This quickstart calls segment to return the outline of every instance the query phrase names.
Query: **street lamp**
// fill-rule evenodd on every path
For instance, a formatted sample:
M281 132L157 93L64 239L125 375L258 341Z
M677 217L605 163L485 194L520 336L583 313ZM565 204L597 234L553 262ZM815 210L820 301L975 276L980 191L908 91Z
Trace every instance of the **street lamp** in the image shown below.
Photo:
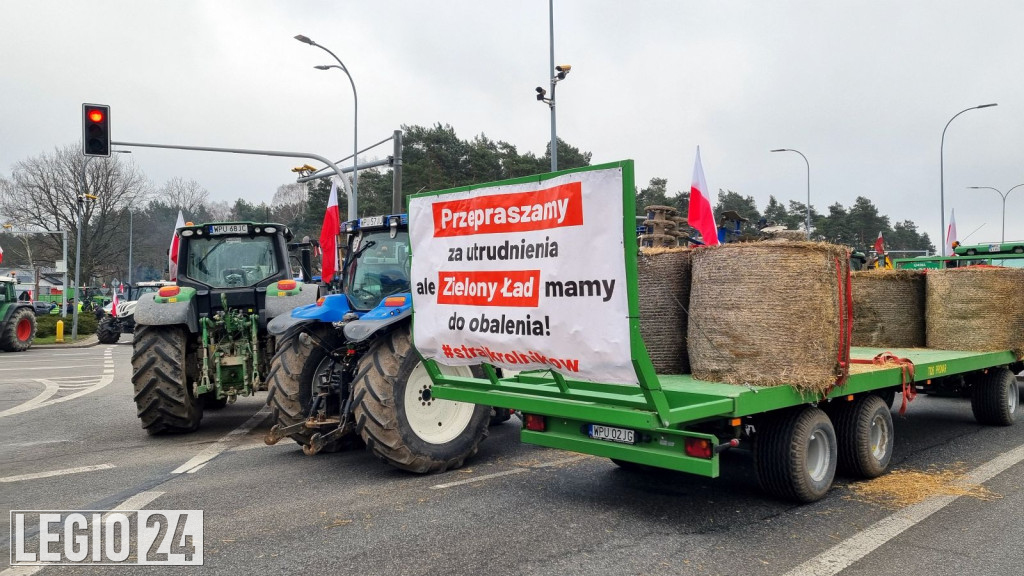
M947 233L945 224L944 215L944 138L946 130L952 121L960 115L970 110L978 109L997 106L996 102L988 104L971 107L963 110L954 115L947 123L943 130L940 145L940 234L942 246L941 247L941 256L946 256Z
M1002 222L1001 243L1005 241L1005 211L1006 199L1010 193L1016 188L1024 186L1024 184L1019 184L1009 189L1005 194L993 187L981 186L970 186L969 189L986 189L993 190L1001 196L1002 200Z
M354 99L354 139L353 162L353 198L357 198L358 188L358 164L357 160L358 150L358 99L355 85L350 73L340 59L329 49L300 34L293 37L299 41L317 47L325 51L329 54L337 61L338 65L325 65L315 66L316 69L322 70L326 70L330 68L337 68L345 73L349 80L353 91ZM338 177L343 177L340 173Z
M551 75L550 87L551 97L546 97L547 91L541 87L536 88L536 99L547 104L551 113L551 139L550 144L551 172L557 171L557 141L555 99L556 84L565 78L571 69L571 65L564 64L556 66L554 62L553 6L553 0L549 0L549 38Z
M808 238L810 240L811 213L810 186L810 175L809 162L804 154L797 150L793 149L774 149L770 152L783 152L788 151L797 153L803 158L807 167L807 195L806 218L806 230Z

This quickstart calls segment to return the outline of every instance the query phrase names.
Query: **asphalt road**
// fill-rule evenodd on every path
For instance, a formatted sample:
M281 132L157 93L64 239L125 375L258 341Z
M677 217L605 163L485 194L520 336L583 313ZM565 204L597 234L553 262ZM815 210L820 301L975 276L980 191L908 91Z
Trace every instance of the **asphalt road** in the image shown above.
M148 437L137 422L130 383L131 345L126 343L81 349L34 348L26 353L0 355L0 502L5 510L136 508L204 511L205 569L219 573L454 574L782 574L795 570L802 574L1021 574L1024 561L1024 489L1024 420L1013 427L995 428L976 425L966 400L918 396L905 417L895 416L896 441L893 469L933 474L952 469L975 474L987 490L982 497L934 497L912 506L886 507L853 489L860 485L842 477L824 500L803 507L771 499L759 490L746 452L726 453L721 478L713 480L669 472L641 473L620 469L608 460L520 444L518 419L493 427L479 454L460 470L432 476L411 475L391 468L362 451L307 457L288 439L270 448L261 442L267 427L261 394L207 415L199 432L186 436ZM0 567L0 574L192 574L196 567ZM928 485L907 481L893 490L900 495L931 493ZM10 554L10 540L0 543L0 556ZM0 521L10 534L8 513Z

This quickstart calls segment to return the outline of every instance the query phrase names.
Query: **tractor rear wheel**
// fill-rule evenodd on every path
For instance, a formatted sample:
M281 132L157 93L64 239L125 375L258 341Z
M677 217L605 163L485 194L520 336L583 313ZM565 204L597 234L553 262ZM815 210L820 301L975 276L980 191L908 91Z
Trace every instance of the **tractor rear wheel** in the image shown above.
M0 349L10 352L21 352L30 348L36 332L36 319L32 308L26 306L17 308L11 315L8 322L0 328Z
M344 339L329 324L320 324L308 330L313 335L303 337L303 330L294 330L277 338L277 351L273 357L266 381L270 385L266 404L272 408L275 423L282 428L296 424L307 419L312 402L314 385L331 365L327 350L333 350L344 344ZM335 452L351 444L353 439L349 433L349 438L344 437L325 443L319 452ZM307 428L288 436L304 447L310 444L311 438L316 431ZM323 347L316 345L315 340L322 341ZM320 432L325 434L331 430L325 429Z
M104 317L98 325L96 333L100 343L107 344L115 344L119 339L122 331L120 324L116 319L109 317Z
M432 382L411 341L410 326L406 324L379 339L359 361L354 393L356 428L369 449L387 463L404 470L419 473L441 472L462 466L466 458L475 454L481 441L487 436L491 407L439 399L432 396ZM438 365L443 373L471 377L473 373L469 367L449 367Z
M135 392L134 398L138 408L138 416L142 421L143 428L150 434L193 432L198 428L202 417L202 404L193 394L192 387L187 377L186 360L187 332L182 326L138 326L134 338L132 362L133 372L132 380Z

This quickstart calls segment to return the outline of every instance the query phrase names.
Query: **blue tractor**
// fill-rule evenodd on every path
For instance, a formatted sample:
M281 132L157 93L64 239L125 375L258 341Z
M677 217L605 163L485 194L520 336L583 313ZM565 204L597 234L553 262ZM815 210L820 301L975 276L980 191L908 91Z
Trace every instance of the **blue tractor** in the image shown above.
M419 473L439 472L460 467L487 435L489 423L508 419L508 411L495 411L489 407L437 399L431 393L432 382L413 344L411 327L410 246L407 214L363 218L343 223L342 234L347 241L339 291L323 296L316 303L294 309L290 315L277 316L267 328L276 337L277 349L267 375L269 386L268 402L277 421L265 438L270 445L288 436L301 445L305 453L331 452L364 444L373 454L397 468ZM447 374L473 376L474 368L441 366Z

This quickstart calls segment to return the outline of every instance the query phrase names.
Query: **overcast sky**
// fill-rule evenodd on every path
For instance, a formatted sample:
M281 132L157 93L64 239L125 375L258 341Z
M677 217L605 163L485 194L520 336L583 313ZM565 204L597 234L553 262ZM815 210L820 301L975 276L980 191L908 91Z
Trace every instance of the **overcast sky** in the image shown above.
M797 148L809 158L812 205L823 213L835 201L849 206L859 194L869 198L895 221L912 219L939 244L940 141L945 124L962 109L996 101L1000 106L965 113L951 123L944 139L946 221L954 208L961 239L980 226L969 242L996 241L1000 234L1001 199L992 190L967 190L966 186L991 186L1004 191L1024 181L1024 3L1012 0L820 1L656 1L554 0L555 60L574 67L557 91L559 138L593 154L594 164L633 158L640 187L654 177L667 177L670 193L689 188L696 146L700 145L708 186L754 196L762 210L770 194L783 201L806 199L807 183L804 161L794 153L768 153L773 148ZM4 1L0 19L0 171L8 176L16 162L80 140L81 102L109 104L116 141L307 151L338 159L353 152L353 94L343 72L314 70L313 65L334 63L327 53L292 39L301 33L336 52L353 76L359 97L359 146L380 142L402 125L450 124L464 140L482 133L542 156L550 135L550 110L535 100L534 86L548 86L549 72L548 0L393 1ZM290 168L304 162L285 159L135 148L130 157L158 187L174 176L197 180L217 200L270 201L277 186L295 180ZM1006 239L1024 239L1024 189L1020 187L1007 200ZM390 144L371 151L367 158L387 156Z

